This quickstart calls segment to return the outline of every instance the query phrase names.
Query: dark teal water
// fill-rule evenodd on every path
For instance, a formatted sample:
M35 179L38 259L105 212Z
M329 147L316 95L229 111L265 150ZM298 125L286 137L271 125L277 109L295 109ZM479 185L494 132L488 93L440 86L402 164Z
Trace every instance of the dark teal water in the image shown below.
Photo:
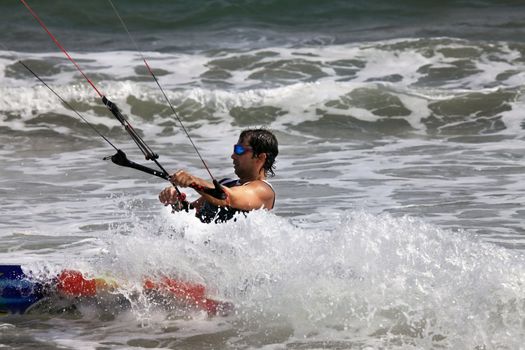
M334 44L405 37L454 37L475 40L504 40L512 42L522 42L525 37L525 4L521 1L372 1L151 1L117 1L113 2L143 48L167 51L235 47L241 45L248 48L278 45ZM122 31L107 1L99 0L72 4L68 1L28 1L34 8L70 49L90 51L131 48ZM42 51L50 46L43 33L20 3L14 0L4 0L0 5L2 42L13 50Z

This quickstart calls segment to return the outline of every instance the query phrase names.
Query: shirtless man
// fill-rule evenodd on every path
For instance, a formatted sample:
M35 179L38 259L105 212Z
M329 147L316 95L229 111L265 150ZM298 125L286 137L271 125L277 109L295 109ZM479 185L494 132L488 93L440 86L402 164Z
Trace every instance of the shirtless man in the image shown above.
M274 175L274 163L278 153L278 143L276 137L269 131L265 129L249 129L243 131L234 147L232 155L234 170L239 179L223 179L219 181L225 194L225 199L219 199L202 191L197 192L202 196L188 206L196 209L196 215L202 222L209 223L213 221L217 223L226 221L234 217L239 212L248 212L252 210L261 209L271 210L274 206L275 200L275 193L273 188L266 179ZM171 175L170 180L174 185L182 187L190 187L213 188L214 185L183 170L179 170L175 174ZM177 208L185 207L181 203L184 199L179 197L175 187L167 187L159 195L159 200L166 205L173 205Z

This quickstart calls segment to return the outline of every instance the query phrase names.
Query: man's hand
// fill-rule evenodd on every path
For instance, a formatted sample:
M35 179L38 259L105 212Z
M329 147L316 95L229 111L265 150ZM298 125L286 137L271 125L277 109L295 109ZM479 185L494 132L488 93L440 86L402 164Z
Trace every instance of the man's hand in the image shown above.
M180 170L170 176L170 182L174 184L175 186L184 187L188 187L193 184L198 183L199 178L198 178L183 170Z
M160 202L164 204L165 206L172 205L174 211L188 210L190 204L186 200L186 193L178 193L175 187L168 187L159 193L159 198Z

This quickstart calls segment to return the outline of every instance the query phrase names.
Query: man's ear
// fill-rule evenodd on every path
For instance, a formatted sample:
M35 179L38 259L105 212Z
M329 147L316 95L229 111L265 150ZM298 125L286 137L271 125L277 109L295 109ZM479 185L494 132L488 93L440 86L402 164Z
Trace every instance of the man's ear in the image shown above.
M264 169L264 165L266 161L267 157L267 154L265 153L259 153L256 158L259 163L261 167L261 170Z
M266 153L261 153L257 155L257 158L261 160L266 161L267 155Z

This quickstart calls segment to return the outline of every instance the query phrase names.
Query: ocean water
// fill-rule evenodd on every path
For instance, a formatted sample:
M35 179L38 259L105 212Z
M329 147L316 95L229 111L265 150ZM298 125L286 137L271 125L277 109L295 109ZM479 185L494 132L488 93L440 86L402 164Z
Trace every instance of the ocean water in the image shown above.
M525 349L525 94L525 4L521 1L214 1L113 1L215 177L232 176L231 148L243 128L264 126L274 131L279 141L276 175L271 181L278 195L273 212L257 212L222 225L204 225L189 213L172 213L158 202L157 194L169 184L158 178L101 160L115 151L17 61L23 61L132 160L150 166L118 122L107 112L97 95L19 1L0 2L0 264L21 264L25 271L45 279L65 269L77 269L89 276L109 276L117 281L127 307L105 302L79 303L63 312L37 309L29 314L0 317L0 346L11 349L445 349ZM184 168L204 178L209 177L108 1L81 2L51 0L28 2L95 85L119 107L170 172ZM211 317L200 311L161 305L140 296L144 277L166 275L205 284L211 296L233 302L235 309L229 316Z

